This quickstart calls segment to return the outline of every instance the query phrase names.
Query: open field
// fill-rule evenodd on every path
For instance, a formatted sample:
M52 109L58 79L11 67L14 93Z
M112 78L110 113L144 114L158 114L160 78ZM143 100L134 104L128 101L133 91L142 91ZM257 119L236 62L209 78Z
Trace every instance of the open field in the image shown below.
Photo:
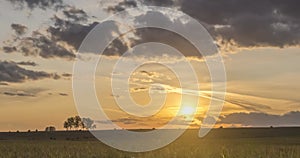
M41 157L45 158L68 157L83 157L92 158L96 157L113 158L127 158L135 157L158 158L174 157L175 158L191 158L195 157L200 158L300 158L300 128L252 128L250 129L215 129L204 138L201 139L197 137L197 130L189 130L176 141L164 148L155 151L144 153L130 153L119 151L110 147L109 147L98 141L88 132L81 131L73 132L37 132L4 133L0 133L0 158L22 158Z

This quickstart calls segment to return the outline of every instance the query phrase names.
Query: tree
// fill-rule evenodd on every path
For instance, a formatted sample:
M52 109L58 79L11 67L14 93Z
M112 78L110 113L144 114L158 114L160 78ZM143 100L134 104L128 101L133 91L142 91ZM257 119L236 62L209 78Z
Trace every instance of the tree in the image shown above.
M80 117L79 116L75 116L74 119L74 128L78 129L82 124L82 121Z
M68 124L70 131L74 126L75 122L74 117L71 117L67 119Z
M56 131L56 128L53 126L48 126L50 127L46 127L45 130L47 132L52 132Z
M88 129L86 130L91 129L95 129L96 127L96 125L95 125L93 120L89 118L83 118L82 121L82 128L84 129Z
M67 130L69 130L70 126L68 122L69 121L65 121L63 126L65 126L63 127Z
M75 122L74 119L75 121L74 117L69 117L69 119L68 117L66 121L65 121L63 126L65 126L63 127L67 129L65 130L69 130L70 129L71 131L72 127L74 127Z
M73 116L75 117L70 117L64 122L63 127L67 130L72 130L72 128L76 128L78 130L79 128L84 129L95 129L96 127L96 125L95 125L93 120L89 118L80 118L80 116Z

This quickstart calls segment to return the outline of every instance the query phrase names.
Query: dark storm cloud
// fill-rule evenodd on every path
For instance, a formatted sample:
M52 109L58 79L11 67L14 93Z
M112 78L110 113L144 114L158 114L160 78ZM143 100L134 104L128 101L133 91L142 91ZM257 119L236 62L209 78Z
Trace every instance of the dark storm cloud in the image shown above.
M118 38L114 40L113 40L104 51L103 54L109 56L120 56L126 52L128 51L129 47L122 39L123 38Z
M98 24L100 24L98 22L94 22L89 24L82 24L77 21L71 21L60 18L56 16L53 18L54 24L54 26L50 26L47 30L51 35L51 40L54 41L61 41L65 42L76 49L78 49L83 40L88 33ZM76 18L74 17L72 18L78 19L79 17L79 20L81 16L76 16Z
M220 44L227 45L231 45L239 47L258 47L273 46L277 47L294 46L300 44L300 11L298 7L300 4L299 0L286 0L288 1L276 0L271 1L267 0L254 1L252 0L176 0L172 1L140 0L136 0L137 4L144 5L169 6L178 8L187 14L201 22L208 30L214 38L222 39ZM122 8L120 9L114 9L118 11L126 9L126 6L116 4L113 8ZM198 30L189 30L192 32Z
M45 58L64 58L70 60L76 57L74 53L84 38L87 34L97 23L85 24L82 23L87 21L89 17L85 11L68 5L64 4L62 0L8 0L11 2L22 7L27 7L31 9L38 8L44 9L51 8L59 9L58 11L63 16L60 18L55 15L51 20L55 24L51 25L51 24L46 28L47 32L42 31L38 30L34 31L30 36L22 38L18 37L13 40L14 41L13 46L8 45L3 47L2 50L6 53L17 52L21 53L26 56L39 56ZM19 24L12 24L11 27L13 28L17 35L23 35L28 28L24 26Z
M78 48L85 37L98 23L97 22L85 24L89 17L85 11L73 7L65 6L64 10L62 10L62 17L55 16L51 19L52 25L50 25L44 29L48 32L44 32L44 30L37 30L32 32L30 36L24 37L18 37L14 39L12 44L2 47L3 52L7 53L16 52L21 53L26 56L39 56L45 58L62 58L66 59L71 60L75 58L75 50ZM12 26L18 34L22 34L23 32L20 25L13 24Z
M165 29L149 27L144 28L140 28L132 30L127 33L123 34L118 38L113 41L107 48L103 54L108 55L122 55L131 48L138 45L146 43L153 42L159 43L167 45L176 49L184 55L192 57L202 57L202 56L194 45L185 38L178 34L174 32ZM135 24L150 25L159 23L163 28L163 26L170 27L176 30L180 30L184 33L193 36L191 32L193 26L184 24L184 23L181 19L176 20L172 20L164 14L157 12L149 11L144 14L135 17ZM150 51L152 52L151 56L155 57L156 56L160 56L167 52L162 51L162 49L155 48L159 50L156 51ZM140 53L137 55L142 56L146 54ZM135 36L132 39L132 33ZM148 56L148 52L146 55Z
M138 29L136 30L136 34L139 39L132 42L134 46L145 43L151 42L155 42L165 44L172 47L176 49L183 54L187 56L196 56L194 57L200 56L196 47L188 41L188 40L173 32L172 32L158 28L146 28L142 29ZM158 55L160 55L163 53L167 53L165 52L152 52L155 53Z
M232 124L240 124L244 126L292 126L299 126L300 124L299 119L300 121L300 112L296 111L297 112L290 112L283 115L274 115L262 113L236 113L230 114L220 118L220 121L217 123Z
M162 43L170 46L176 49L180 52L187 56L191 56L200 57L198 50L186 39L174 32L159 28L154 28L148 27L150 28L141 28L129 31L128 33L122 35L118 38L111 42L111 43L104 52L103 54L108 56L113 55L122 55L129 50L128 49L138 45L151 42ZM163 26L175 26L180 29L187 32L190 28L184 28L181 21L172 21L162 13L154 12L150 11L145 14L139 16L135 18L135 23L146 24L150 19L157 20L151 22L159 23ZM156 51L158 52L153 52L152 56L160 56L164 53L168 53L160 50ZM138 55L142 56L146 54L140 53ZM113 30L118 30L118 26L114 26L117 28ZM131 37L133 32L134 38ZM126 43L126 39L130 44Z
M18 7L22 8L27 7L30 9L32 9L39 8L44 10L48 8L58 8L62 6L63 4L62 0L6 0L17 6Z
M136 45L143 43L152 42L156 42L165 44L170 46L176 49L180 52L186 56L190 56L201 57L201 56L197 49L189 40L174 32L159 28L145 28L141 29L137 29L135 33L139 40L135 40L134 43ZM144 14L136 17L135 22L139 24L144 24L149 25L156 24L160 23L160 26L168 28L172 28L176 30L180 30L185 33L190 35L192 30L191 25L182 24L184 23L180 20L172 20L164 14L157 12L149 11Z
M228 26L213 30L214 36L221 36L226 41L234 40L238 45L243 47L266 46L275 46L279 47L295 45L299 45L300 39L300 20L299 22L300 15L299 9L294 6L299 6L300 2L296 0L290 0L284 1L276 0L272 1L266 0L255 1L249 0L216 0L212 1L208 0L183 0L180 7L182 11L199 20L212 25L222 25Z
M107 41L109 44L108 45L103 52L103 55L110 56L119 56L126 52L129 48L129 46L125 41L124 35L120 35L119 37L116 37L112 34L117 33L115 34L120 34L119 27L119 25L114 21L109 20L102 23L101 24L101 29L107 30L102 32L101 40ZM99 24L98 22L94 22L87 27L83 27L85 28L80 30L82 30L82 36L77 37L79 35L75 34L74 35L77 39L72 38L68 39L69 35L65 36L65 41L70 43L70 44L74 43L74 45L73 46L78 48L85 37L95 26ZM88 48L82 48L82 52L98 53L100 52L93 52L96 50L91 50ZM132 39L128 38L129 41L133 41ZM107 40L114 39L113 41L109 41ZM64 33L65 33L70 31L64 31ZM73 33L71 33L72 37ZM71 41L76 40L73 42Z
M28 29L26 26L19 24L11 24L11 28L14 30L17 35L21 35L25 34Z
M0 82L15 82L13 83L23 82L27 80L37 80L46 78L50 78L57 79L57 74L53 74L42 71L36 71L28 70L18 66L17 63L13 62L5 61L0 61Z
M13 43L9 43L9 44L2 47L2 51L6 53L10 53L15 52L23 54L25 56L39 56L43 58L62 58L66 59L71 60L75 58L75 52L79 47L86 36L95 26L100 23L96 21L92 22L87 22L90 18L84 10L73 7L68 6L64 6L64 9L60 11L62 14L58 14L54 15L51 19L52 24L45 28L41 30L36 30L32 32L29 36L25 37L17 37L13 39ZM120 55L120 52L125 52L129 47L120 39L115 39L112 43L107 49L104 54L107 55ZM115 32L118 32L119 28L115 22L109 21L104 22L105 27L109 28ZM23 33L17 25L13 25L14 30L20 34ZM108 39L108 36L111 37L113 32L108 32L107 37L103 37L103 41L104 40ZM127 6L131 3L129 1L123 4Z
M174 5L174 1L170 0L143 0L142 2L146 4L146 5L153 6L162 6L167 7L165 6L170 6Z
M137 1L133 0L123 0L115 5L109 6L108 6L106 10L109 12L120 12L125 10L129 8L133 8L138 6L138 3L141 3L150 6L162 6L167 7L165 6L170 6L174 5L174 1L170 0L141 0Z
M77 21L71 21L65 20L56 16L52 19L55 23L55 25L54 26L50 26L47 30L50 34L53 41L57 41L64 42L71 46L76 50L78 49L86 36L93 28L99 24L99 22L94 22L86 24L83 24ZM105 50L103 53L104 55L111 56L120 55L124 53L128 50L128 46L124 43L124 41L121 36L121 38L117 38L113 41L110 44ZM112 37L112 33L114 32L119 33L119 28L117 24L113 21L106 21L102 23L102 27L107 28L111 31L106 32L106 34L101 38L104 40L110 39ZM97 53L99 52L95 52L93 53Z

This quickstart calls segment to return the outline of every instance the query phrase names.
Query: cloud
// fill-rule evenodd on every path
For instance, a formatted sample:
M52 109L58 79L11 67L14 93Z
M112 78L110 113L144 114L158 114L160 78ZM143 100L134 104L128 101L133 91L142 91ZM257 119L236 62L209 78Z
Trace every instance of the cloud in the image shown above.
M140 121L140 120L128 117L129 118L121 118L113 120L112 121L112 122L119 123L128 124L126 125L131 124L138 124L136 123Z
M0 82L0 85L4 86L8 86L9 84L4 82Z
M132 45L138 45L143 43L152 42L156 42L165 44L170 46L176 49L184 55L187 56L196 57L200 57L201 59L201 54L199 53L197 49L189 40L174 32L159 28L141 28L143 29L139 29L135 30L135 33L138 39L131 43L135 43ZM180 19L172 20L164 14L159 12L148 11L147 13L136 17L135 20L136 23L141 24L151 25L151 23L156 24L154 23L158 23L162 26L164 26L174 28L178 30L180 29L182 32L186 32L187 34L191 34L190 31L193 31L191 27L193 26L190 24L184 24L184 22ZM148 20L151 19L151 21Z
M263 104L256 103L252 101L243 100L237 99L226 99L225 102L233 104L241 107L247 110L252 111L270 110L272 108L268 106Z
M137 117L122 117L115 119L109 120L111 121L105 120L98 120L95 122L102 124L110 124L110 121L114 123L118 123L119 124L124 125L124 127L128 127L137 129L140 128L144 128L161 127L167 125L165 124L169 124L168 126L172 128L172 127L176 127L176 128L184 126L196 127L200 127L199 126L200 121L196 120L193 120L191 116L191 118L187 118L186 116L179 116L175 117L163 116L154 116L152 117L143 118ZM173 120L172 121L172 122L169 121Z
M152 72L150 72L143 70L139 72L142 74L144 74L150 77L151 77L155 74Z
M131 86L130 91L132 93L149 91L151 88L151 91L164 91L164 89L160 89L160 88L164 88L153 84L156 83L168 82L172 80L171 77L166 74L158 72L152 71L140 70L142 71L137 71L132 74L129 81Z
M30 61L22 61L17 63L18 65L29 66L36 66L38 65L34 62Z
M153 81L152 79L161 80L171 80L171 78L166 74L159 72L152 71L140 70L142 71L134 72L132 75L133 81L147 80L151 79L153 83Z
M133 93L139 92L143 92L148 90L148 88L144 87L136 87L134 88L130 88L130 92Z
M81 9L78 9L74 7L65 6L61 12L62 14L57 13L63 17L54 16L51 20L52 24L44 28L41 28L32 32L29 36L25 37L16 37L10 45L2 47L3 52L8 53L16 52L21 53L25 56L39 56L43 58L62 58L66 59L71 60L75 58L75 52L78 48L85 37L99 22L87 23L89 17L86 12ZM16 33L20 35L25 33L25 28L20 24L11 24Z
M88 17L87 13L84 10L73 7L71 7L63 11L63 14L69 19L73 21L87 21Z
M27 93L23 91L19 91L17 92L3 92L4 95L9 96L13 96L28 97L35 97L35 95L31 93Z
M59 93L60 96L68 96L68 94L64 93Z
M142 2L147 5L152 6L164 6L165 7L174 5L175 2L171 0L143 0Z
M21 35L25 34L28 29L25 25L19 24L11 24L11 28L14 30L17 35Z
M214 26L219 25L219 28L214 29L213 36L221 36L226 41L234 40L240 47L272 46L281 47L295 45L299 45L300 39L300 23L298 19L300 18L299 10L294 7L300 5L299 1L292 0L284 1L277 0L273 1L263 0L258 2L254 2L250 0L219 0L215 1L195 0L186 0L181 3L180 7L182 11L199 20Z
M75 55L72 50L65 48L63 45L59 44L48 37L39 32L33 32L31 37L27 37L20 39L20 42L17 49L17 52L19 52L26 56L40 56L44 58L54 58L56 57L68 59L72 59L76 56Z
M216 0L212 1L208 0L169 0L165 1L151 0L141 0L136 1L137 7L144 7L143 5L170 6L180 10L201 22L208 30L218 43L222 49L225 49L229 51L234 50L235 46L237 48L266 47L270 46L279 47L298 46L300 43L300 14L299 10L296 6L300 6L300 2L296 0L291 0L283 1L277 0L273 1L265 0L254 2L251 0ZM114 8L121 8L121 10L131 7L131 6L116 4ZM189 30L192 32L198 30Z
M23 82L29 80L37 80L41 79L48 78L58 79L60 77L56 74L53 74L42 71L36 71L28 70L18 66L17 63L13 62L4 61L0 61L0 82L11 82L16 83Z
M104 52L105 55L122 55L131 48L141 44L153 42L159 43L167 45L176 49L184 55L186 56L193 57L201 58L202 56L194 45L187 39L174 32L159 28L147 27L146 28L132 29L127 32L128 33L123 34L118 38L113 41ZM164 13L149 11L144 14L139 15L134 17L133 22L139 25L141 24L150 25L154 23L158 23L162 26L167 26L186 33L193 36L192 29L193 28L192 24L185 24L184 20L176 17L174 21L168 17ZM171 54L175 57L180 57L174 53L163 52L162 50L170 51L170 49L166 50L166 47L160 46L161 47L152 48L156 50L147 50L142 53L139 52L137 56L142 57L146 54L149 58L149 51L152 57L160 57L164 54ZM150 18L153 21L149 21Z
M217 122L220 124L238 124L244 126L299 126L300 124L299 120L300 118L300 112L298 111L292 111L294 112L290 112L283 115L274 115L263 113L235 113L224 116L219 119L221 120Z
M17 51L17 48L13 46L14 47L8 46L3 46L2 49L5 53L12 53Z
M59 41L64 42L71 46L75 49L78 49L83 40L88 33L98 24L100 23L96 22L95 22L87 24L81 24L80 21L76 21L77 20L81 19L81 16L75 16L75 14L72 14L72 16L73 20L76 19L75 21L73 21L66 20L56 16L51 19L54 21L54 26L50 26L47 30L48 33L50 33L51 39L53 41Z
M60 76L66 77L69 78L67 77L72 77L72 74L68 73L64 73Z
M62 10L62 14L57 14L51 19L53 24L44 29L34 31L30 36L14 39L15 42L13 46L7 46L3 47L3 51L7 53L18 52L26 56L39 56L45 58L62 58L70 60L75 59L75 50L77 50L86 36L99 22L96 21L92 22L88 22L90 18L84 10L75 8L73 7L65 6L64 10ZM143 43L152 42L158 42L167 44L174 47L188 56L199 56L199 54L195 47L185 39L175 33L160 29L146 28L131 31L125 35L123 35L111 42L109 46L105 50L102 54L109 56L120 56L130 49L129 48ZM174 22L167 18L161 13L148 12L147 14L136 17L136 23L143 23L146 18L160 18L167 25L174 25ZM101 24L105 27L109 28L112 30L106 34L110 37L116 33L120 33L118 24L113 21L107 21ZM122 3L125 6L134 6L129 0ZM183 28L183 24L179 21L176 21L176 26ZM107 37L103 37L103 41L109 38ZM161 54L160 52L155 52Z
M7 96L27 97L35 97L40 93L45 91L49 89L39 88L32 88L28 87L24 89L7 88L3 88L3 92L0 93Z
M141 3L144 5L153 6L163 6L165 7L174 5L174 1L170 0L141 0L137 1L133 0L123 0L123 1L116 3L118 4L108 6L106 9L108 12L112 12L114 13L124 11L129 8L133 8L138 7L138 4Z
M48 8L58 8L62 6L63 4L62 0L6 0L8 1L15 5L16 5L21 8L27 7L32 10L32 9L39 8L45 10Z
M167 84L161 84L163 83L157 84L151 84L151 89L152 91L156 91L162 93L175 93L185 95L193 96L197 96L203 98L216 101L221 101L225 103L225 105L231 104L242 108L248 111L254 112L258 112L271 111L276 109L269 106L272 103L274 103L272 98L263 98L250 95L227 92L226 93L225 101L221 98L217 98L222 94L225 92L214 92L215 97L212 97L212 91L200 90L194 89L180 88L176 86L172 86ZM148 90L149 88L142 87L138 86L140 87L135 87L130 89L130 92L139 92ZM143 84L139 84L144 86L146 86Z
M123 11L127 8L137 7L137 2L133 0L125 0L123 1L122 1L117 4L113 6L109 6L107 9L108 12L118 12Z
M196 121L191 118L187 118L186 116L178 116L174 118L173 118L172 122L169 123L173 125L178 125L182 126L181 125L185 126L189 125L194 126L199 126L196 122Z

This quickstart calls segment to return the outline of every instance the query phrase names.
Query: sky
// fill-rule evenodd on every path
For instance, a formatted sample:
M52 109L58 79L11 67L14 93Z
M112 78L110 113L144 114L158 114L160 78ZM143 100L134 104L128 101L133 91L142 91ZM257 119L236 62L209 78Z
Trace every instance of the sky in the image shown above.
M143 23L145 18L151 18L163 21L163 25L180 28L190 34L195 34L199 29L188 26L175 12L182 12L197 20L209 33L216 44L223 59L227 77L226 82L227 90L223 108L219 118L214 118L217 122L216 127L222 126L226 127L299 126L300 112L300 82L300 63L300 23L299 2L295 0L282 1L278 0L273 1L263 0L258 1L248 0L162 0L54 0L2 0L0 12L1 27L0 38L0 131L7 131L35 129L43 130L47 126L51 125L63 130L63 122L70 116L78 115L72 88L73 66L79 46L90 31L100 23L114 31L108 32L103 40L129 28L110 21L103 22L106 18L115 13L133 8L146 10L148 6L157 6L166 7L174 10L174 14L170 18L165 11L159 14L149 11L141 15L135 13L125 12L134 17L131 23ZM212 91L209 71L203 57L212 57L217 54L198 55L194 47L184 39L175 34L161 30L137 29L111 42L103 54L102 63L97 66L95 76L95 87L98 100L110 120L122 128L159 128L165 124L178 113L180 116L173 123L172 127L179 128L183 125L189 124L191 128L199 128L205 118L209 102L215 98L210 98ZM135 69L128 80L130 95L135 102L143 106L150 102L154 105L162 104L162 109L150 117L139 117L131 115L121 110L116 101L118 100L127 105L125 91L127 87L121 86L118 95L113 93L111 84L112 70L122 56L126 55L125 51L140 52L136 57L125 61L125 66L138 65L150 59L146 57L150 53L151 60L158 59L173 66L180 73L184 73L184 77L188 84L183 89L175 73L164 65L152 63L143 65ZM183 60L175 56L162 56L161 50L172 53L172 49L161 48L157 46L153 48L133 47L152 41L163 43L179 50L188 60ZM150 97L148 93L152 84L158 84L166 89L164 101L159 100L162 94L159 88L156 95ZM194 83L190 74L182 66L184 61L188 61L195 71L198 83ZM106 119L99 120L93 113L90 117L95 120L98 128L108 128ZM199 99L196 111L191 108L194 98ZM98 54L89 54L90 60L98 59ZM189 118L193 112L197 112L194 118ZM81 91L87 91L84 84ZM90 96L81 96L86 99ZM115 81L121 84L123 81ZM179 110L181 103L183 108ZM183 97L187 98L182 102Z

